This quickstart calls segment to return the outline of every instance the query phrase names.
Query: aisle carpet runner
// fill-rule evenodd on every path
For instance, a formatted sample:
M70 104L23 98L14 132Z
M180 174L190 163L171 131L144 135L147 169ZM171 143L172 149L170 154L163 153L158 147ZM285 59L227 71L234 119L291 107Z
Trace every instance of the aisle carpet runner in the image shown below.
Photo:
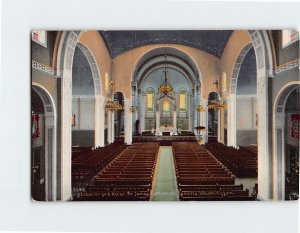
M178 199L178 193L176 185L176 176L175 171L172 151L172 147L170 146L160 146L159 153L158 169L156 175L154 185L154 192L153 194L152 201L177 201Z

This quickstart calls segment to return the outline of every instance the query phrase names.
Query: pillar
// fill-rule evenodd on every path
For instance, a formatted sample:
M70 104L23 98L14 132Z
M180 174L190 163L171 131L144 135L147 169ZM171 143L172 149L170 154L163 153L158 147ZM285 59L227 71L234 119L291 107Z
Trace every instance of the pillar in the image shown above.
M176 109L174 109L173 114L173 123L174 133L178 134L177 133L177 114Z
M144 109L146 109L145 104L146 100L145 102L145 95L141 94L140 93L139 98L140 96L139 101L140 99L139 104L139 109L138 107L139 111L138 113L140 117L139 133L140 132L141 134L145 129L145 113Z
M131 105L131 101L129 99L125 99L124 102L124 122L125 120L124 125L125 137L124 141L127 145L131 145L132 143L132 113L129 109L129 108Z
M195 127L199 126L199 117L200 113L198 111L194 110L194 131L195 135L198 135L199 134L198 130L195 129Z
M160 130L159 131L160 127L160 113L159 108L156 112L156 135L158 135Z
M205 130L202 130L201 133L203 139L203 143L207 143L208 139L208 115L207 100L202 100L202 106L207 110L203 112L198 113L200 114L200 126L204 126L205 128Z
M227 122L227 145L230 146L237 147L236 142L236 132L237 134L236 125L236 96L235 94L231 94L228 98L228 103Z
M112 115L113 117L112 112L111 110L108 110L107 115L108 116L107 123L107 128L108 132L107 130L108 136L108 142L109 144L113 142L112 139L112 128L113 120Z
M71 152L72 144L72 131L71 127L72 105L72 70L67 69L65 68L63 72L63 76L61 89L62 93L61 110L61 150L60 171L61 180L60 187L60 192L57 198L64 201L70 200L72 195L71 190L71 158L72 150Z
M258 77L257 84L257 102L258 128L257 132L258 152L258 198L264 200L268 200L272 198L272 164L271 157L269 154L269 150L268 113L268 90L267 79L264 70L258 70L257 73Z
M219 109L217 110L218 118L218 142L221 142L221 109Z
M111 113L112 120L110 121L112 122L111 127L111 142L113 143L115 140L115 119L114 115L115 117L115 113L113 110Z
M105 118L105 108L104 104L105 102L104 97L100 96L96 96L95 101L95 147L103 147L105 146L104 137L104 130L105 126L104 125L105 121L104 116Z
M45 176L45 197L46 201L56 201L57 181L56 174L57 176L56 161L57 161L56 156L56 129L55 131L56 125L55 118L52 113L45 112L45 126L44 130L45 136L45 169L46 167Z
M273 170L274 178L273 176L274 181L273 192L273 198L276 200L285 200L285 155L284 130L285 114L283 113L275 113L275 128L273 133L274 137L273 150L274 151L273 155L273 159L274 163Z

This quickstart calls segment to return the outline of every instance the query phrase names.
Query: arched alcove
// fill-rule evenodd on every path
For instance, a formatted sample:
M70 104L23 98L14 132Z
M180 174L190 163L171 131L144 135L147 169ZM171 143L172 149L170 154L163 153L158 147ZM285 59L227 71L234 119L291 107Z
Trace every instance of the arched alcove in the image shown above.
M235 134L237 147L244 146L248 146L252 144L257 144L257 125L256 121L257 115L256 102L257 84L257 80L256 61L254 48L251 46L249 49L246 45L247 52L243 52L245 49L242 50L243 58L239 64L239 68L238 75L236 82L236 120L236 130Z
M57 171L58 181L57 195L59 200L68 200L72 198L71 193L71 170L72 126L72 118L74 122L72 111L72 94L73 72L73 65L75 49L80 49L87 60L93 77L94 95L94 147L104 146L104 99L101 93L101 81L100 74L96 60L88 47L78 41L82 35L83 31L66 31L61 34L57 52L57 76L60 77L59 82L61 90L61 96L59 97L61 102L60 108L61 112L60 127L60 136L58 144L59 144L58 152L59 154L57 162L57 166L63 168ZM75 120L76 122L76 115Z
M52 201L56 200L56 168L55 164L56 160L56 115L53 101L48 92L43 87L38 84L33 83L31 99L32 103L32 134L31 136L32 140L31 175L32 189L31 191L33 199L39 201Z
M114 130L115 130L114 134L115 138L123 138L124 136L125 127L124 108L125 95L121 92L115 92L113 96L114 101L116 101L120 104L122 108L115 111L114 114Z
M82 49L78 46L76 46L74 54L73 64L72 69L72 114L73 118L72 127L72 146L81 147L95 147L95 90L92 70L87 57Z
M273 158L274 162L274 188L273 186L274 198L277 200L284 200L297 199L299 195L299 132L300 110L300 81L289 83L281 89L276 99L274 109L274 122L273 135L274 141L273 148L274 154Z
M208 125L207 129L208 133L209 141L213 141L215 142L219 141L220 135L220 109L209 108L207 113L208 115L207 120L208 118ZM210 92L208 96L208 105L209 105L214 102L222 100L217 92Z
M194 108L200 99L200 73L198 67L188 55L177 49L169 47L158 48L151 51L146 54L138 61L133 74L132 88L133 102L138 106L139 110L134 116L135 120L139 120L140 123L139 132L150 131L155 127L155 133L160 135L162 130L162 125L166 128L171 127L174 134L177 134L178 126L181 130L193 132L197 122L197 114ZM159 100L164 97L159 91L159 87L165 82L165 73L167 76L167 81L173 89L172 93L168 94L168 98L163 101ZM147 90L153 89L153 111L147 110ZM180 100L180 92L185 89L185 110L179 108ZM166 107L166 102L171 103L168 113L163 106L164 102Z

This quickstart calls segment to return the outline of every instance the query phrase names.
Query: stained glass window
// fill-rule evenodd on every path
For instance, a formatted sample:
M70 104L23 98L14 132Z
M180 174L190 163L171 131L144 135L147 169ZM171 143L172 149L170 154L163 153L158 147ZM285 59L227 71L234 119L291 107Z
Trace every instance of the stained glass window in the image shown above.
M181 91L179 94L179 107L180 111L186 111L186 93L185 91Z
M164 101L163 104L163 112L169 112L170 110L170 103L168 101Z
M148 92L147 95L147 111L148 111L152 112L153 110L153 92Z

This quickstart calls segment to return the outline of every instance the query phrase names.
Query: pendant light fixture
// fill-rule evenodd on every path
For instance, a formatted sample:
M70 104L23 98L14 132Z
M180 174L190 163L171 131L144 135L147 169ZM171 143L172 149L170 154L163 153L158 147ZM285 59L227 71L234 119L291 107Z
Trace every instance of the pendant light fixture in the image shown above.
M167 95L173 92L173 88L172 87L168 81L167 76L167 60L166 43L166 37L165 35L164 42L165 40L165 44L164 53L165 51L164 57L165 61L164 62L165 66L164 73L164 80L162 84L161 84L159 88L159 92L165 95ZM166 31L165 34L166 36Z

